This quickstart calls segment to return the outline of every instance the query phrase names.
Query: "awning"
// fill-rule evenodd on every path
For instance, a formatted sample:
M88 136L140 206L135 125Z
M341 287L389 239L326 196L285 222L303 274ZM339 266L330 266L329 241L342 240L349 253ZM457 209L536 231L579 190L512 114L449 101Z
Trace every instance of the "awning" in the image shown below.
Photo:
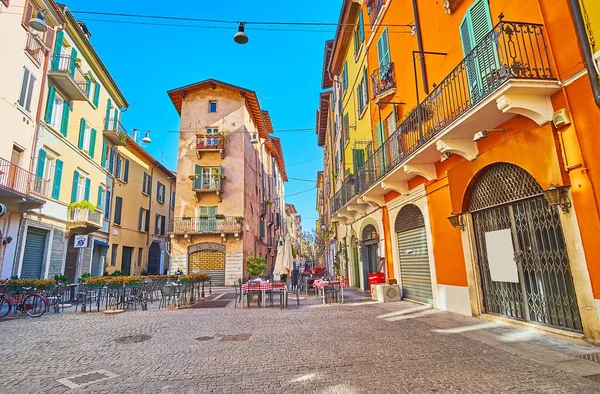
M109 247L109 244L106 242L100 240L96 240L95 238L94 242L94 246L100 246Z

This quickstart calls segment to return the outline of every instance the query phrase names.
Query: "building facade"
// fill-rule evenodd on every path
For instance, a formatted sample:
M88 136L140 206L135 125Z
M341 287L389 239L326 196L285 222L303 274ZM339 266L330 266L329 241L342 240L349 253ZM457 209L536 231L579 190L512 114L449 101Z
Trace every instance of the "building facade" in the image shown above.
M282 216L285 211L284 184L287 179L280 141L269 134L273 131L269 114L261 109L255 92L212 79L172 90L168 93L181 117L181 123L177 175L177 192L174 217L168 231L171 238L171 272L180 269L185 272L205 272L211 275L214 283L231 285L246 274L245 261L250 256L264 257L268 264L268 272L272 272L277 250L277 242L283 234Z
M504 0L452 0L438 3L416 0L409 2L374 0L365 2L369 23L366 34L371 107L371 129L374 151L367 153L364 164L356 170L354 192L336 203L331 212L333 221L356 230L359 267L365 277L366 246L378 244L379 270L400 282L404 298L469 315L485 314L545 327L575 332L594 340L600 339L597 245L593 240L600 224L594 169L596 163L594 126L600 118L597 73L593 59L595 51L593 2L575 1L544 2L535 0L516 3Z
M136 143L135 138L127 136L124 146L117 147L115 159L117 168L115 175L115 185L111 201L112 209L110 240L110 255L105 268L108 273L119 271L126 275L139 275L143 272L156 275L165 273L169 266L167 227L173 218L176 192L175 175Z

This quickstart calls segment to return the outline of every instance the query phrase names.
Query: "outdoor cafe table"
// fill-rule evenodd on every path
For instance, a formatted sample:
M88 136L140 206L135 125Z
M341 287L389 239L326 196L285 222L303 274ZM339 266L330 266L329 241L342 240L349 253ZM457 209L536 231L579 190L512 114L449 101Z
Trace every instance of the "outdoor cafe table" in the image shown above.
M253 291L260 291L261 293L262 306L265 307L266 291L280 289L286 292L286 287L284 282L275 282L275 283L260 281L255 282L251 282L242 284L242 309L243 307L244 292Z
M342 281L337 280L333 281L325 280L315 280L313 283L313 287L316 289L317 295L320 289L321 293L322 303L325 304L325 287L329 286L336 285L340 286L341 300L342 305L343 303L344 292L343 294L344 286L344 282Z

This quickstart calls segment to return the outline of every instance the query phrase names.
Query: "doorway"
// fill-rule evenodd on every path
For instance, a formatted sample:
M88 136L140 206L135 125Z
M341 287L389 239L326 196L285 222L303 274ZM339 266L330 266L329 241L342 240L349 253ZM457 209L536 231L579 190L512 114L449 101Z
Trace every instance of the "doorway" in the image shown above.
M161 250L158 242L153 242L150 246L149 250L148 259L148 264L147 269L148 273L156 275L160 274L160 262Z
M131 275L131 264L133 252L134 247L129 247L123 246L122 251L122 259L121 270L122 274L127 276Z
M66 257L64 275L68 278L70 283L74 283L77 272L79 253L80 248L74 248L74 235L71 235L68 240Z
M379 237L376 228L372 225L367 225L362 232L362 251L363 271L364 291L370 291L370 287L368 277L369 274L379 272L378 265L379 258L378 255L378 249Z

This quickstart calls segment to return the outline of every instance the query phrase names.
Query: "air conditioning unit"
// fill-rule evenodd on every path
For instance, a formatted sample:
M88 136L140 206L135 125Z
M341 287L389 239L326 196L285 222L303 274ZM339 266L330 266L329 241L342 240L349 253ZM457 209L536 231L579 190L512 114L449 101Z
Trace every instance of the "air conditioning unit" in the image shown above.
M396 285L382 284L373 285L373 289L372 293L373 293L375 299L379 302L393 302L401 300L401 289L399 285L395 284Z

